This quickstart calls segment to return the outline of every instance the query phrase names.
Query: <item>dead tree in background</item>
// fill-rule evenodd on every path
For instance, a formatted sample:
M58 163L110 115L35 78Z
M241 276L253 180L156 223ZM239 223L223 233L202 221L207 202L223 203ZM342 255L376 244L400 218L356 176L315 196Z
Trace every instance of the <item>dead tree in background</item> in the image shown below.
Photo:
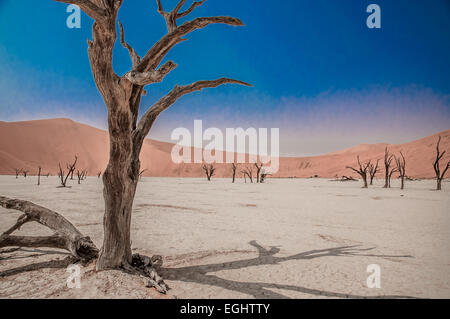
M383 188L387 188L390 187L390 176L392 176L392 172L390 170L391 165L394 158L394 155L390 155L388 151L388 149L386 146L385 151L384 161L385 169L385 183L383 187Z
M87 173L87 170L86 169L80 172L78 169L77 172L78 184L81 184L81 181L84 180Z
M388 188L391 188L391 183L392 177L395 172L398 172L398 168L397 167L393 167L390 171L389 173L388 180ZM393 158L396 163L397 159L397 158L394 156Z
M238 165L234 163L232 163L232 183L235 183L236 172Z
M267 176L271 174L266 173L264 169L262 169L260 177L260 183L264 183L266 179Z
M41 170L42 169L40 165L38 168L38 184L36 185L40 186L40 182Z
M96 85L102 95L108 111L108 128L110 144L109 162L103 176L105 208L104 223L104 239L99 259L96 265L98 270L107 269L116 269L130 265L132 261L131 240L130 230L133 202L140 172L140 161L139 157L143 143L158 116L183 96L207 88L214 88L224 84L250 85L241 81L225 78L209 81L201 81L183 86L178 85L147 110L139 120L141 96L145 93L144 86L160 82L178 66L174 62L168 61L161 65L168 53L178 44L186 40L185 36L194 31L212 24L225 24L235 26L244 26L239 19L224 16L195 18L180 25L178 19L186 17L203 2L194 2L187 11L179 12L187 0L181 0L171 12L164 10L162 3L158 0L158 11L166 21L168 32L141 58L125 39L123 26L117 18L123 0L55 0L77 5L95 21L93 25L93 40L88 40L88 54ZM118 33L116 27L118 22L120 30L120 43L128 50L132 63L131 70L122 76L117 75L113 68L113 53Z
M404 183L406 175L406 161L404 156L402 152L400 150L400 153L401 157L397 158L396 157L397 171L399 172L399 176L401 180L401 188L403 191L404 187Z
M142 170L139 174L139 178L142 179L143 175L147 170L148 169L146 169Z
M211 165L203 165L203 167L202 167L206 175L208 181L211 181L212 176L214 176L215 170L216 170L213 164L209 164Z
M61 187L65 188L67 183L67 181L70 175L74 173L72 172L76 169L75 168L77 161L77 156L75 156L75 160L74 160L73 164L67 164L68 171L66 177L60 163L58 164L59 166L59 175L61 182Z
M262 162L259 166L258 163L254 163L254 164L256 168L256 182L259 183L260 183L260 178L261 170L263 166Z
M75 167L73 167L73 170L70 165L67 165L67 169L71 172L70 175L70 179L73 180L74 170L75 172Z
M351 182L355 181L359 181L351 176L344 176L346 175L342 176L340 179L336 179L337 181L346 182L353 181Z
M352 167L348 166L346 167L354 171L362 177L363 181L363 188L368 188L367 175L368 169L371 163L371 161L366 162L368 163L362 164L361 164L359 155L358 154L357 158L359 169L356 169Z
M22 170L22 175L23 173L24 178L26 178L29 171L27 170Z
M446 173L450 166L450 160L447 164L445 168L441 174L440 165L440 161L443 157L445 155L446 151L440 153L439 145L440 147L441 136L439 136L436 148L436 158L434 163L433 166L436 176L437 183L437 187L436 190L441 190L442 188L442 181L444 178Z
M379 170L379 159L378 159L375 166L372 162L369 166L370 184L371 185L373 185L373 181L376 175Z
M17 169L16 167L15 171L16 179L18 179L18 177L21 173L23 169Z
M241 171L244 175L244 176L248 177L251 183L253 183L253 170L251 166L250 167L246 167Z

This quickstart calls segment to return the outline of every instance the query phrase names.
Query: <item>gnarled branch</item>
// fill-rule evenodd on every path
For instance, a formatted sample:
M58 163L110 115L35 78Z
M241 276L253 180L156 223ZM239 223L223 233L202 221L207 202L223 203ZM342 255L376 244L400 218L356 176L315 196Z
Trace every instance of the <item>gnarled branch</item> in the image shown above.
M124 29L122 24L119 20L120 31L121 35L120 37L120 41L123 47L127 49L129 52L130 57L132 61L132 69L136 69L135 68L139 63L141 59L140 57L132 47L125 41L125 38Z
M204 3L207 0L198 1L194 1L194 2L190 7L190 8L185 11L181 13L179 13L179 12L187 0L180 0L177 5L173 10L169 12L165 11L162 5L161 0L157 0L158 9L158 13L160 13L163 17L165 19L168 31L170 33L177 29L177 19L184 17L191 13L194 9Z
M65 249L69 251L75 257L84 261L88 261L98 256L99 251L90 238L82 235L69 221L59 214L51 210L27 201L12 199L6 197L0 196L0 206L10 209L21 211L25 214L21 215L15 225L10 228L0 236L0 247L14 246L23 247L45 247ZM37 222L51 229L55 232L52 236L12 236L11 233L18 229L24 224L33 221Z
M197 7L202 5L206 0L202 0L200 1L194 1L192 5L185 11L181 13L178 13L177 16L178 19L184 17L188 15Z
M202 18L197 18L191 21L185 23L168 34L158 41L147 53L142 59L136 69L137 71L142 72L156 68L157 66L167 53L178 43L183 41L182 37L194 31L205 27L211 24L225 24L235 26L243 26L242 21L236 18L228 17L206 17Z

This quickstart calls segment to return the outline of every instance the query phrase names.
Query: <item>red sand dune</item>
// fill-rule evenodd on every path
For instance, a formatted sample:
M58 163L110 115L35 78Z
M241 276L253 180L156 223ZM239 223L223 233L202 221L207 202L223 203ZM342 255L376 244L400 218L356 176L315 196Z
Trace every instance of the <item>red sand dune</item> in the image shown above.
M14 174L16 168L22 168L28 170L30 175L35 175L40 165L44 174L56 175L59 161L65 168L66 163L73 161L75 154L79 158L77 167L88 170L90 175L95 175L106 167L108 159L108 137L106 132L68 119L52 119L21 122L0 122L0 174L7 175ZM346 166L356 166L356 156L360 155L362 161L380 159L380 167L383 160L385 147L388 146L390 151L397 154L402 150L407 160L407 175L416 178L431 178L435 176L432 166L435 155L435 147L439 134L442 138L441 151L448 151L442 162L450 161L450 129L438 134L400 145L377 144L373 145L364 144L345 150L320 156L296 158L280 158L280 171L274 177L310 177L315 176L328 178L345 175L354 175ZM141 155L141 168L147 170L144 176L167 177L203 177L203 172L200 164L174 164L171 159L171 151L174 144L147 139L144 145ZM229 177L231 172L229 164L217 164L216 177Z

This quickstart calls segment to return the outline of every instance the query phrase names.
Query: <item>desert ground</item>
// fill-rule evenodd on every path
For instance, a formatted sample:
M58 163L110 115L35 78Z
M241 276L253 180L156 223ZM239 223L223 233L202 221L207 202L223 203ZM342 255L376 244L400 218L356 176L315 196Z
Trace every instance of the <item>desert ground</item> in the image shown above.
M381 297L450 298L450 183L445 181L441 192L434 191L435 180L408 181L405 190L400 190L396 179L392 189L383 189L381 179L368 189L361 189L361 182L335 182L328 179L269 179L266 184L244 184L243 179L232 185L231 179L214 179L211 183L204 179L182 178L143 178L139 185L135 201L132 223L133 251L150 256L155 254L163 256L164 263L159 272L171 288L167 297L188 298L342 298ZM81 289L69 289L66 284L70 259L65 252L49 249L22 249L2 248L0 254L0 298L162 298L154 289L145 288L140 278L115 271L96 273L92 264L82 268ZM35 177L0 176L0 195L28 200L56 211L70 220L82 233L90 236L99 248L102 243L103 200L101 179L90 177L80 185L71 180L71 188L57 188L57 177L42 178L42 185L37 187ZM381 288L367 288L367 265L376 264L381 267ZM19 212L0 208L0 232L5 231L20 216ZM49 233L43 226L31 223L24 226L17 234L36 235Z

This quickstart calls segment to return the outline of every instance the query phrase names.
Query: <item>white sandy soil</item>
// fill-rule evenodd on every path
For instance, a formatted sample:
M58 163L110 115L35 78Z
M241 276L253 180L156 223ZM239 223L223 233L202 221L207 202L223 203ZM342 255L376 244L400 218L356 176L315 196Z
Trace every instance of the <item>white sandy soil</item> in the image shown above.
M434 191L435 181L408 181L403 191L398 188L398 182L394 180L392 189L383 189L381 180L369 189L361 189L361 182L334 182L324 179L269 179L266 184L244 184L243 179L232 185L230 179L216 179L209 183L203 179L144 178L140 183L135 200L132 229L133 251L148 255L163 255L164 263L160 273L172 289L169 297L188 298L324 298L395 297L450 298L450 182L444 182L442 192ZM0 252L0 298L160 298L159 293L145 287L139 278L116 271L96 273L92 264L82 268L81 289L69 289L66 284L67 253L49 249L16 249L2 248ZM71 188L59 189L56 177L42 178L42 186L37 186L35 177L0 176L0 194L7 197L25 199L54 210L66 217L84 234L89 235L97 245L101 247L103 234L102 221L103 213L102 182L95 177L90 177L80 185L71 180ZM381 289L369 289L366 284L367 266L375 263L381 267ZM4 231L15 222L21 213L0 208L0 232ZM48 229L31 222L14 234L30 235L49 234Z

